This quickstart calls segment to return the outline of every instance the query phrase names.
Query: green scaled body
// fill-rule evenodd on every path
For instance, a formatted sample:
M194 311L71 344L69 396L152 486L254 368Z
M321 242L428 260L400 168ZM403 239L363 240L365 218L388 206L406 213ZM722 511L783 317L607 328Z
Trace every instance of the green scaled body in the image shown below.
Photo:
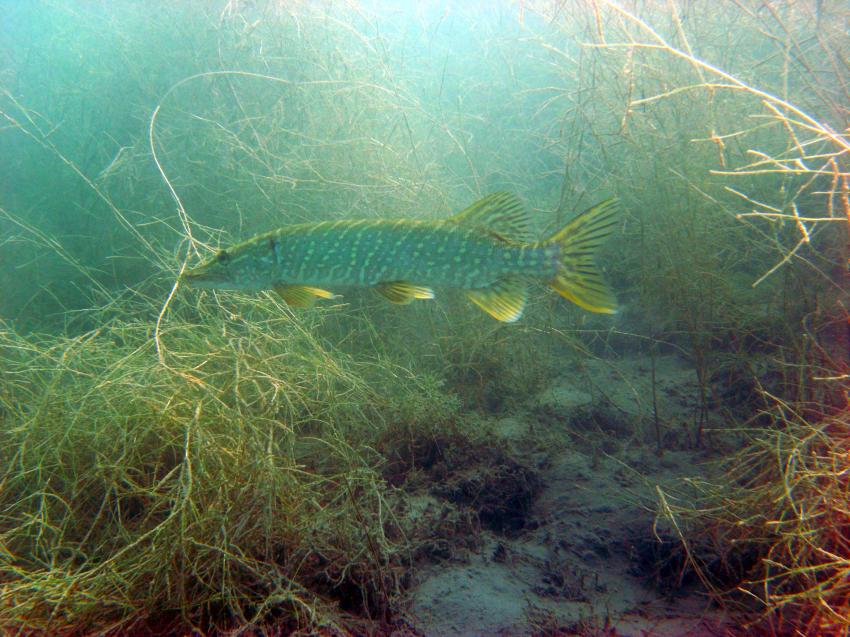
M520 317L526 301L528 280L539 279L588 310L613 313L617 304L592 262L593 252L616 223L617 207L610 200L584 213L546 242L530 242L527 217L520 202L510 193L493 193L449 219L437 221L397 220L350 220L291 225L255 237L218 253L214 258L184 275L193 286L260 291L274 288L292 306L307 307L317 298L331 298L335 295L324 288L347 286L372 287L396 304L434 297L432 287L463 288L471 300L499 320L513 321ZM580 233L568 232L583 219Z

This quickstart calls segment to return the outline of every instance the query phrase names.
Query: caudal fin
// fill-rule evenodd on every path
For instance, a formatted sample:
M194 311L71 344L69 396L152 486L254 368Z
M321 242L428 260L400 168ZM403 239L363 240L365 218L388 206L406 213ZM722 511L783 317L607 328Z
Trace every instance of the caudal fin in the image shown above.
M612 314L617 312L617 301L615 295L605 281L595 262L595 255L598 249L612 232L620 220L620 209L617 199L611 198L591 207L543 242L545 244L558 244L560 248L560 269L554 278L546 283L560 295L589 311Z

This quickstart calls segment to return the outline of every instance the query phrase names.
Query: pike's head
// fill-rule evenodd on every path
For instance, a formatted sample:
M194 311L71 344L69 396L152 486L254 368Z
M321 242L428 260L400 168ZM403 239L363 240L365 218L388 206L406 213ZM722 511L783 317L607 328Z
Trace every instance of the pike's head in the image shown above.
M274 284L273 277L276 245L274 240L251 240L221 251L197 267L183 273L183 280L195 288L214 288L253 291L268 289Z

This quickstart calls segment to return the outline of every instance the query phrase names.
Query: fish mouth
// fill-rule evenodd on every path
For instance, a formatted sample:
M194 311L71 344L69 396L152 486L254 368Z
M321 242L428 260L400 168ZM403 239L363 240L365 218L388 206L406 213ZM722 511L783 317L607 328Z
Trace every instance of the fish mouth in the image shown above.
M205 272L201 269L197 269L184 272L180 278L180 280L194 287L214 287L218 282L217 278L212 273Z
M223 272L217 267L210 268L203 265L198 267L184 272L180 277L180 281L186 284L190 287L201 289L247 289L247 286L240 285L234 281L232 275L227 272Z

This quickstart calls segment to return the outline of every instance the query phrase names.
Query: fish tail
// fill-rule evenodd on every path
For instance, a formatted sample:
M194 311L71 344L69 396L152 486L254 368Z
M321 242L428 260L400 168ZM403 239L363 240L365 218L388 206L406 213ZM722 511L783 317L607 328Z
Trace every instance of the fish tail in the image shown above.
M543 242L544 246L555 244L560 248L558 273L546 283L562 296L588 311L612 314L617 312L617 301L614 293L608 285L595 262L596 253L605 240L612 232L620 220L620 207L617 199L611 198L592 207L582 213Z

